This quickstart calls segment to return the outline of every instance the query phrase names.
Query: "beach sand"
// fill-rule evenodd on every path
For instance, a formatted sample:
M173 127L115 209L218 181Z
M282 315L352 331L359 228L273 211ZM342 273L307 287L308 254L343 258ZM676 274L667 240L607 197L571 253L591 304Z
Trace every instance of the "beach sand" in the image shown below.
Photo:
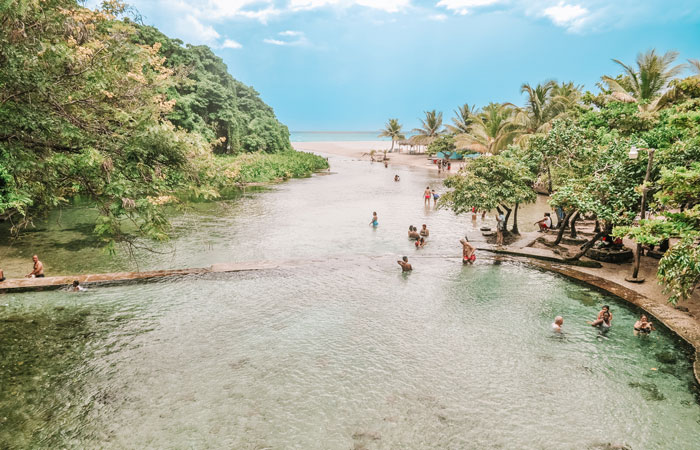
M372 150L378 150L375 159L380 160L383 155L382 150L387 150L391 148L391 141L329 141L327 142L292 142L292 145L295 150L328 155L344 156L350 158L361 159L369 161L370 158L368 153ZM426 154L418 154L398 153L396 146L394 153L386 153L390 164L425 168L437 171L437 166L430 161ZM457 172L455 171L461 166L460 162L452 165L452 171Z

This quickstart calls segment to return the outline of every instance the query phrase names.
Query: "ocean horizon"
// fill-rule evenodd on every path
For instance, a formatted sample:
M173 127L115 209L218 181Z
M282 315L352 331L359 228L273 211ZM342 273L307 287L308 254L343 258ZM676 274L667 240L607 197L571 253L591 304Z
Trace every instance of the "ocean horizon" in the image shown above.
M348 141L390 141L390 139L385 137L379 137L381 130L375 131L290 131L290 141L295 142L316 142L333 141L337 142Z

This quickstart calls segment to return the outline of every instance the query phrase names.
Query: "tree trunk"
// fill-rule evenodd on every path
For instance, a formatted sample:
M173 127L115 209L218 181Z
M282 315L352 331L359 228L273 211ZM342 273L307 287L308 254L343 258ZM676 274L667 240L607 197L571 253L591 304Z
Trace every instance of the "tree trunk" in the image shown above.
M594 232L596 232L596 233L600 231L600 224L598 220L596 220L595 223Z
M548 193L551 194L552 194L553 190L552 178L551 173L551 168L549 162L547 162L548 183Z
M504 231L507 230L507 226L512 210L512 209L504 205L500 205L506 210L506 213L504 223Z
M576 210L576 212L573 216L570 221L570 226L571 230L570 237L573 238L577 238L577 231L575 225L576 222L580 216L580 212Z
M582 246L581 247L581 251L576 254L572 257L564 258L565 261L577 261L585 254L587 250L591 248L607 231L603 230L595 234L593 238Z
M511 233L518 235L520 234L518 228L517 217L519 205L520 204L516 203L514 208L513 217L513 225L511 231Z
M563 238L564 233L568 224L569 220L577 211L575 210L571 210L570 212L566 214L565 218L561 221L561 225L558 232L557 237L553 243L550 245L555 246L560 244Z
M395 141L396 140L392 139L392 145L390 151L391 152L393 152L394 148Z

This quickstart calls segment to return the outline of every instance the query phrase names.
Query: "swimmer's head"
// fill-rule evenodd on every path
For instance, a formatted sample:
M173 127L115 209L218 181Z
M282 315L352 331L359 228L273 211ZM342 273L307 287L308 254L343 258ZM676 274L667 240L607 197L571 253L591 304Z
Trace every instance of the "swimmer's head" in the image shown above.
M408 258L407 256L403 256L402 259L404 262L408 262Z
M603 305L602 308L602 310L607 311L609 311L609 306L607 305Z
M561 316L557 316L554 321L554 323L558 325L562 325L563 323L563 317Z
M79 282L78 280L74 280L72 284L75 287L79 286Z

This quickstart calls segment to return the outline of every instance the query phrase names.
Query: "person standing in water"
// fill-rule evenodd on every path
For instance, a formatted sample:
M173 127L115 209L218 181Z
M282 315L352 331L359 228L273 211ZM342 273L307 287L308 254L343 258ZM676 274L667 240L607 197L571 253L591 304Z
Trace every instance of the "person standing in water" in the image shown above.
M402 260L398 260L397 263L401 266L402 270L402 272L408 272L412 271L412 267L410 263L408 263L408 257L403 255Z
M378 222L377 213L375 212L373 212L373 216L372 219L369 224L371 226L376 227L378 226Z
M423 237L429 237L430 233L428 229L426 224L423 224L419 234Z
M396 174L394 178L395 183L396 182L400 181L400 178L398 174Z
M440 195L436 193L434 189L430 192L432 192L432 194L434 202L434 206L437 206L438 201L440 197Z
M431 192L430 188L431 187L427 186L424 192L424 203L426 206L430 206Z
M645 314L642 314L639 320L635 323L633 327L635 336L639 336L650 335L651 331L655 331L655 329L652 322L650 322Z
M563 317L561 316L557 316L552 324L552 328L555 333L562 333Z
M34 270L25 276L25 277L30 278L42 278L45 276L44 273L44 268L43 263L39 260L37 255L33 255L32 259L34 263L33 269Z
M460 239L460 243L462 244L463 250L463 263L466 264L466 263L473 264L476 258L475 255L475 250L474 246L469 243L467 235L464 239Z

